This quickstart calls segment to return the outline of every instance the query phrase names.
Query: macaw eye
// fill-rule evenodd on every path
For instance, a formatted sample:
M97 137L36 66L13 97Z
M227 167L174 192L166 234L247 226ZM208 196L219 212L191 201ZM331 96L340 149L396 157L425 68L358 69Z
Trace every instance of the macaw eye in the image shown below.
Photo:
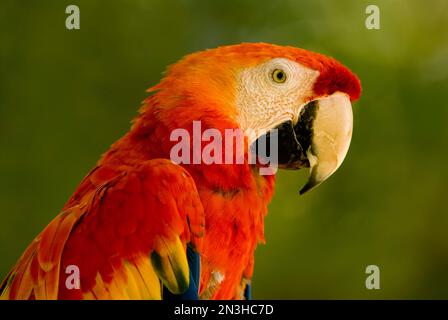
M272 78L274 82L279 83L284 83L286 80L286 74L283 70L279 69L275 69L272 73Z

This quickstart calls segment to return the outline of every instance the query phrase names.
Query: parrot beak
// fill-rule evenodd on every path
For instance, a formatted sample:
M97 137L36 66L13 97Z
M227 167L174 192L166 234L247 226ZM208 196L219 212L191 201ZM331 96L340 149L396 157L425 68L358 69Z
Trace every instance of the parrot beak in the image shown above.
M297 121L286 121L276 127L278 138L278 167L282 169L299 169L305 167L310 167L310 175L307 183L300 191L301 195L316 187L333 174L341 165L347 153L351 140L353 124L353 117L350 99L347 95L339 92L329 96L311 101L302 108ZM263 139L271 140L272 131L264 135Z
M307 107L302 111L298 122L294 128L300 143L301 138L300 133L311 133L311 138L308 146L304 150L310 166L310 176L307 183L300 191L301 195L317 186L333 174L341 165L348 151L351 139L353 126L353 117L351 104L348 96L341 93L336 93L331 96L316 100L312 105ZM309 108L315 110L306 110Z

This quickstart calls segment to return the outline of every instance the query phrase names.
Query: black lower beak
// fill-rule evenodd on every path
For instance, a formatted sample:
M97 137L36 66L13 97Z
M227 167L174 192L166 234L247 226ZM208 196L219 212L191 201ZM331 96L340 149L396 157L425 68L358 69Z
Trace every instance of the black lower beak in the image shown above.
M291 121L287 121L282 123L276 127L278 140L278 167L284 169L297 169L310 166L306 153L311 144L312 136L312 127L315 114L315 103L314 101L307 104L302 110L299 117L299 121L295 124ZM258 147L260 139L266 139L262 142L267 146L267 155L270 156L270 152L269 148L272 131L270 131L263 136L259 137L254 144L254 148L257 156L262 156L258 151L257 145Z

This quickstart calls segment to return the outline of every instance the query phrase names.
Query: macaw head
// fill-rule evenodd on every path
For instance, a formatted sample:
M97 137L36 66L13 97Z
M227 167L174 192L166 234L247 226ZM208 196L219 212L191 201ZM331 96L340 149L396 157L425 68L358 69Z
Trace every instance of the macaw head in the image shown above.
M262 138L268 140L276 129L278 141L278 168L297 169L310 166L310 176L307 183L299 193L303 193L315 187L325 180L337 170L346 156L352 136L353 121L351 102L359 98L361 90L360 81L351 71L332 58L302 49L261 43L244 43L237 45L221 47L188 55L170 68L162 81L150 90L157 91L158 111L160 120L169 123L172 129L184 126L194 120L200 120L209 128L239 128L246 133L248 145L253 145Z

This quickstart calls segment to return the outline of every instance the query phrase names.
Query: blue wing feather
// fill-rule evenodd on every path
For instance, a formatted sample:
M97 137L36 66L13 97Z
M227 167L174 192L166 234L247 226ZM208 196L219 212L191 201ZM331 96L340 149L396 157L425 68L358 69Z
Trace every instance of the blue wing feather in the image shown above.
M164 286L163 293L163 299L166 300L176 301L177 300L199 300L199 296L198 292L200 275L200 257L198 253L193 249L189 246L187 246L187 258L189 267L189 271L190 283L188 289L184 293L177 295L173 294L168 290Z

